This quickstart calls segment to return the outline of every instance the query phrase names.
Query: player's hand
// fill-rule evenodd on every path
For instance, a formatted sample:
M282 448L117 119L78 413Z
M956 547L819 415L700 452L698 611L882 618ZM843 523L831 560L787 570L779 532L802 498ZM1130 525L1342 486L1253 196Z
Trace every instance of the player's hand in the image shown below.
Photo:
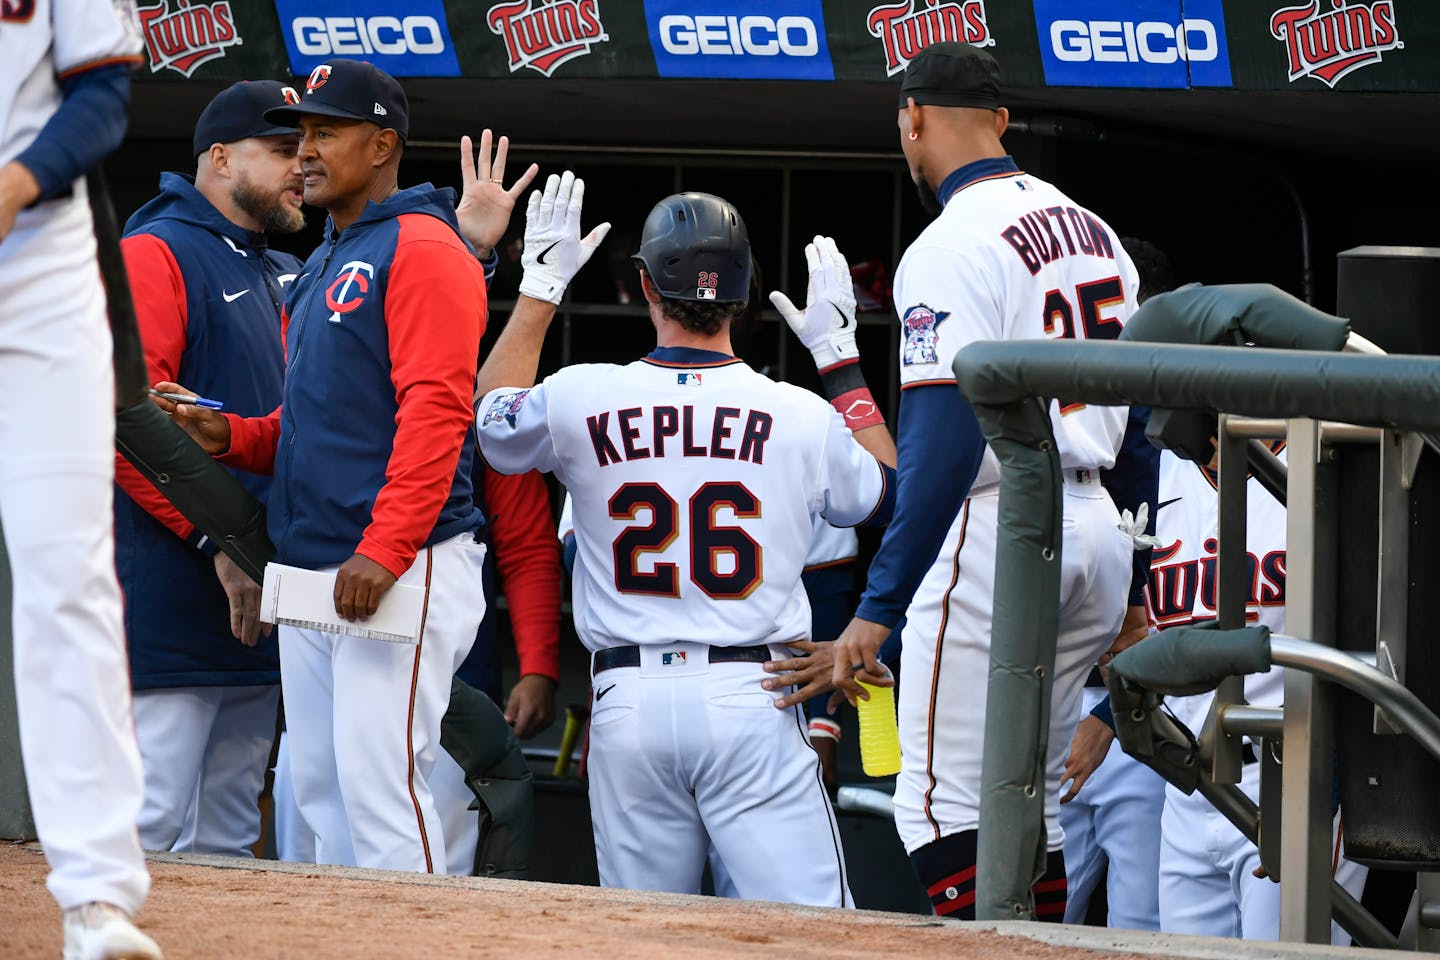
M834 689L832 681L834 642L792 641L786 645L802 654L792 658L765 662L764 670L775 675L762 681L762 688L771 692L792 686L798 688L774 701L776 708L784 710Z
M1061 782L1071 781L1070 789L1062 795L1060 802L1064 804L1073 800L1090 777L1105 759L1115 735L1109 726L1094 716L1086 716L1079 724L1073 739L1069 754L1066 758Z
M486 128L482 133L477 158L469 136L462 136L460 143L460 159L462 191L456 214L460 232L472 245L481 259L488 258L505 234L516 202L538 173L539 167L532 163L510 188L506 189L503 182L509 145L508 137L501 136L491 159L492 131Z
M1102 657L1103 665L1108 665L1110 659L1147 637L1150 632L1150 624L1146 609L1142 604L1127 607L1120 631L1112 645Z
M21 210L35 202L40 197L40 188L38 182L28 168L16 161L11 161L0 168L0 241L4 240L13 228L15 220Z
M255 646L261 633L268 637L272 630L272 625L263 623L259 620L259 610L261 598L261 586L242 571L224 552L215 555L213 562L217 578L228 599L232 635L243 644L250 647Z
M537 674L526 674L519 679L508 695L504 713L506 721L511 724L517 737L521 739L528 739L550 727L555 718L556 706L555 699L556 683L548 677Z
M376 561L358 553L353 555L342 565L336 575L336 583L333 594L336 613L347 621L365 620L376 613L382 597L396 581L394 575Z
M519 289L520 294L558 305L573 277L588 260L610 230L609 222L600 224L584 237L579 233L585 183L567 169L562 176L549 175L543 192L532 191L528 205L522 260L523 274Z
M150 400L162 410L209 454L213 456L222 454L229 450L231 438L231 428L228 420L221 412L208 408L185 404L178 404L152 394ZM174 382L162 381L154 384L155 391L191 396L198 396L194 392Z
M804 248L809 272L806 308L801 312L783 292L775 291L769 295L770 300L795 334L811 352L819 370L859 357L855 341L856 327L856 300L848 264L832 238L817 236Z
M869 695L857 681L876 686L893 686L893 676L878 660L878 652L891 632L891 628L855 617L834 644L833 653L832 684L852 705L860 699L868 699ZM832 697L832 707L836 704Z

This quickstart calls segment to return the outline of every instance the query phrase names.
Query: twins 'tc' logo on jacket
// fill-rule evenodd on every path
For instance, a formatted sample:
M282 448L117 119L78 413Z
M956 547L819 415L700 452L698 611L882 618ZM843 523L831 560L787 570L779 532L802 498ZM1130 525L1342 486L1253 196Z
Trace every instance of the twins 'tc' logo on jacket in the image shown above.
M949 312L934 310L922 303L909 308L902 317L901 323L905 338L902 360L903 366L933 364L938 362L937 344L938 340L937 327L949 316Z
M325 298L327 307L333 311L328 321L340 324L342 315L347 314L360 306L364 301L374 275L374 265L361 261L350 261L342 266L339 274L326 291Z

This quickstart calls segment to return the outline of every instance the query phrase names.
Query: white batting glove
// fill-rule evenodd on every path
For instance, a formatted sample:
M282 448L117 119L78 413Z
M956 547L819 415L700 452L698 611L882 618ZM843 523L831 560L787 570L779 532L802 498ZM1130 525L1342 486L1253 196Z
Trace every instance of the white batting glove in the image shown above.
M849 266L832 238L817 236L805 248L809 273L806 308L802 313L786 295L776 290L768 297L794 333L811 352L818 369L824 369L840 362L857 358L855 313L856 301Z
M528 204L522 258L523 275L519 288L520 294L559 305L570 282L578 271L588 260L610 230L610 223L603 223L583 237L579 234L585 182L566 170L562 176L550 175L543 191L532 191Z
M1128 509L1122 512L1117 528L1132 541L1134 550L1139 551L1149 548L1159 547L1161 544L1158 538L1147 533L1149 517L1149 507L1147 502L1141 502L1134 517Z

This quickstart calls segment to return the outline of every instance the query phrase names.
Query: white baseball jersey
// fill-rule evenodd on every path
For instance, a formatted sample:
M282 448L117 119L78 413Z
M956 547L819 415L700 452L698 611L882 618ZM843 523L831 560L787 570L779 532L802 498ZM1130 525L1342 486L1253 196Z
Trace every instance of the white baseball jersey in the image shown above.
M680 366L647 358L627 365L577 365L561 370L534 388L493 390L477 407L477 433L487 463L504 474L535 469L557 474L573 496L577 553L574 576L576 630L589 649L678 641L728 646L786 642L809 637L810 611L798 583L811 541L812 514L846 527L866 520L883 498L886 483L880 465L853 438L840 416L820 397L792 385L773 382L737 360Z
M0 243L0 384L0 513L13 576L13 647L21 747L35 824L52 871L46 883L63 910L99 900L136 912L150 884L135 828L143 797L142 769L134 729L120 590L115 575L113 533L114 402L113 353L89 207L80 180L73 195L24 208ZM28 147L62 104L61 76L107 61L135 59L140 49L132 5L104 0L3 0L0 4L0 164L8 163ZM63 436L35 412L34 397L40 390L66 397L67 424Z
M0 166L8 162L29 146L62 102L61 80L71 74L114 60L137 60L142 44L133 5L127 0L7 0L0 8Z
M1017 171L986 178L961 187L905 253L896 272L894 292L902 330L900 365L902 387L955 381L951 363L962 347L979 340L1114 339L1134 308L1138 286L1136 269L1108 226L1049 183ZM1051 412L1062 467L1111 468L1124 435L1127 408L1074 406L1053 402ZM999 481L998 461L988 448L972 489L979 489Z
M1152 621L1159 629L1213 619L1216 614L1218 527L1218 491L1207 470L1166 450L1161 455L1156 533L1161 545L1154 549L1146 599ZM1278 633L1285 630L1286 509L1253 478L1248 483L1246 543L1250 576L1247 604L1247 624L1261 623ZM1283 704L1283 670L1274 667L1267 673L1249 675L1245 680L1246 699L1254 705L1277 706ZM1198 736L1213 699L1213 692L1187 697L1166 698L1168 708Z

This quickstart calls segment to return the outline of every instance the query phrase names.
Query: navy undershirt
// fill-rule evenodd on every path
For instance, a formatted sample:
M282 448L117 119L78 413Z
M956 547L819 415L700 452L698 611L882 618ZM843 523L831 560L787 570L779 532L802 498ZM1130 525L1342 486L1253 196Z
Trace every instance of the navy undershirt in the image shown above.
M63 101L30 145L15 158L34 176L40 187L40 201L53 199L68 191L74 182L116 149L124 138L127 122L131 64L121 63L102 66L73 75L62 81Z

